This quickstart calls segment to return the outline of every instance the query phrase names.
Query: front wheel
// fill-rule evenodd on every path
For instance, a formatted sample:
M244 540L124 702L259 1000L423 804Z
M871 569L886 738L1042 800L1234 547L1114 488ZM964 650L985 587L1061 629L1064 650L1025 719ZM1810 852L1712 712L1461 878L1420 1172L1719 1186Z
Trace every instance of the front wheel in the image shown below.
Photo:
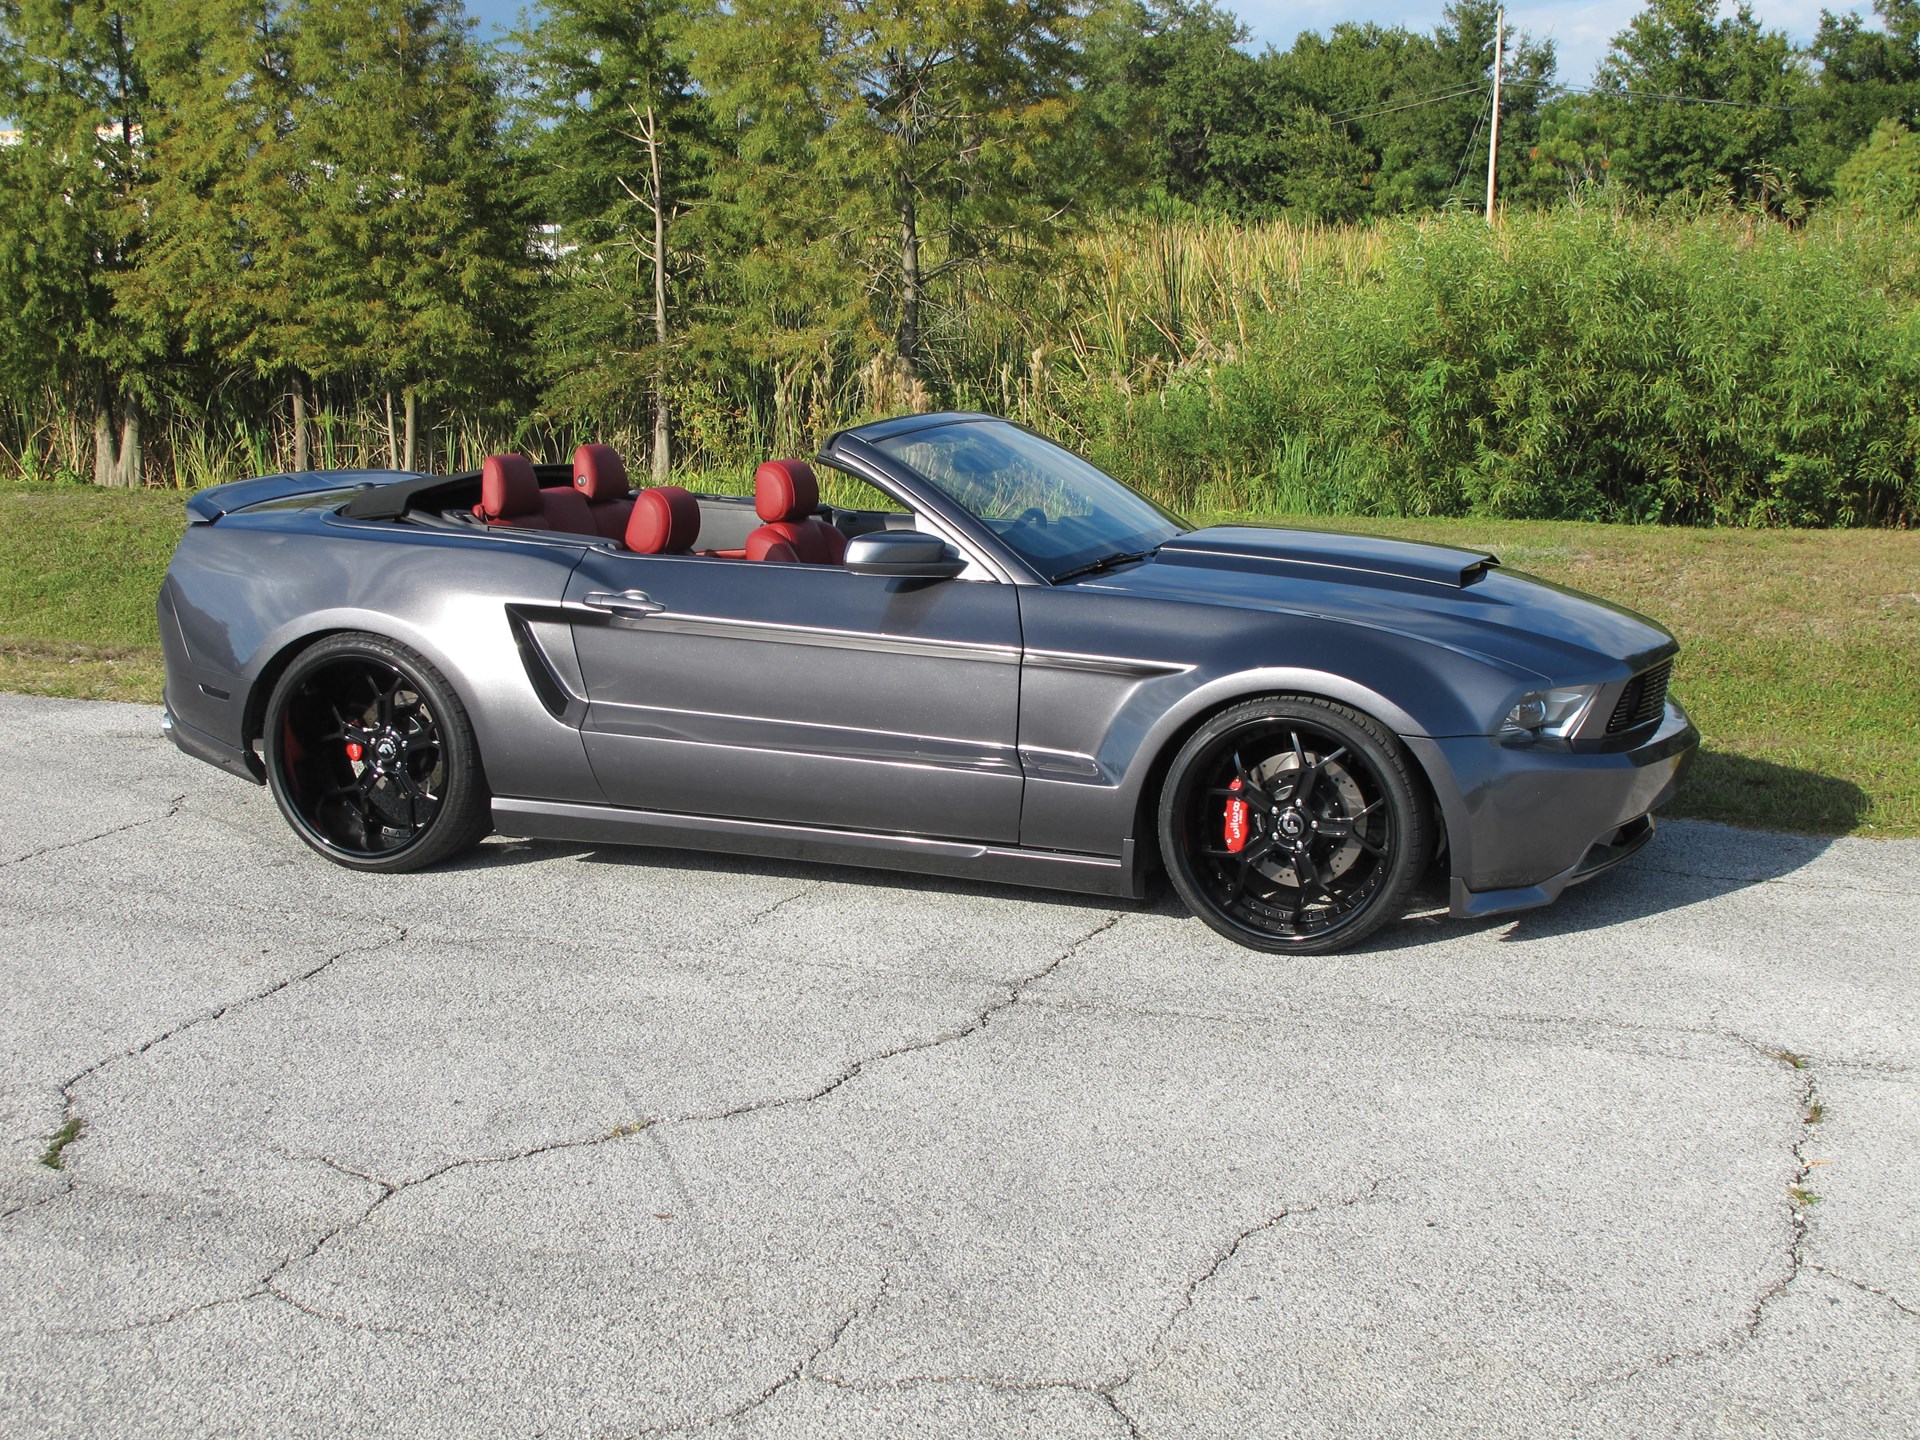
M470 724L462 705L438 670L412 651L370 634L341 634L320 641L297 657L274 688L265 715L263 736L268 784L284 816L308 846L349 869L385 872L411 871L435 864L477 843L490 829L490 804Z
M1350 946L1399 913L1430 855L1433 825L1404 747L1380 722L1343 705L1309 697L1281 697L1238 704L1209 720L1189 739L1173 761L1160 801L1159 838L1168 876L1184 902L1210 927L1245 946L1273 952L1317 954Z

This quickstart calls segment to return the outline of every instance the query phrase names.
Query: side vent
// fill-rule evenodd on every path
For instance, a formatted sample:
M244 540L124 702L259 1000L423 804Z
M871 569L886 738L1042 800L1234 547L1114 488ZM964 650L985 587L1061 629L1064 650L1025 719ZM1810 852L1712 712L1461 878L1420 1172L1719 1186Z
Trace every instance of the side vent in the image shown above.
M535 692L545 709L557 719L563 717L568 707L570 696L539 646L534 640L524 616L508 611L508 619L520 657Z

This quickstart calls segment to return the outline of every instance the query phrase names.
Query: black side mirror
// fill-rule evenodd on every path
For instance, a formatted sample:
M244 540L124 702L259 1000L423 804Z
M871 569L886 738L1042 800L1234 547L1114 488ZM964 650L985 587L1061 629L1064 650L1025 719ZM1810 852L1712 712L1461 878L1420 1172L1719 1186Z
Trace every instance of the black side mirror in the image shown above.
M848 543L843 565L847 570L859 573L918 578L953 578L962 572L966 563L956 550L937 536L914 531L880 530L854 537Z

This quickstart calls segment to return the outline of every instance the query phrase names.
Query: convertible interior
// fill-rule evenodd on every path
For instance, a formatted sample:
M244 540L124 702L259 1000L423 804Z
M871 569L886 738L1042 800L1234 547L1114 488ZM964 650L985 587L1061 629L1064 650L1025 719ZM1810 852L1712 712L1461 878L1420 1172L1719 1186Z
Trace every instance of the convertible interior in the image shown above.
M520 454L490 454L478 472L375 490L346 509L359 518L405 518L416 523L521 530L592 537L640 555L668 554L833 566L842 563L849 538L877 530L913 528L912 517L897 511L840 509L821 505L817 478L810 464L798 459L769 460L756 468L753 497L695 493L673 484L632 489L623 457L610 445L582 444L569 465L537 465ZM397 511L379 503L400 500Z

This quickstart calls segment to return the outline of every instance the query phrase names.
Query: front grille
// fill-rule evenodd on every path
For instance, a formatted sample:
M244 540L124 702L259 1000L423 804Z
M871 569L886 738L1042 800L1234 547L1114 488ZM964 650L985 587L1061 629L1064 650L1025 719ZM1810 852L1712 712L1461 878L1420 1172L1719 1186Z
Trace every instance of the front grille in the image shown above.
M1607 724L1606 733L1610 735L1619 733L1658 719L1664 711L1672 661L1668 660L1630 679L1620 696Z

